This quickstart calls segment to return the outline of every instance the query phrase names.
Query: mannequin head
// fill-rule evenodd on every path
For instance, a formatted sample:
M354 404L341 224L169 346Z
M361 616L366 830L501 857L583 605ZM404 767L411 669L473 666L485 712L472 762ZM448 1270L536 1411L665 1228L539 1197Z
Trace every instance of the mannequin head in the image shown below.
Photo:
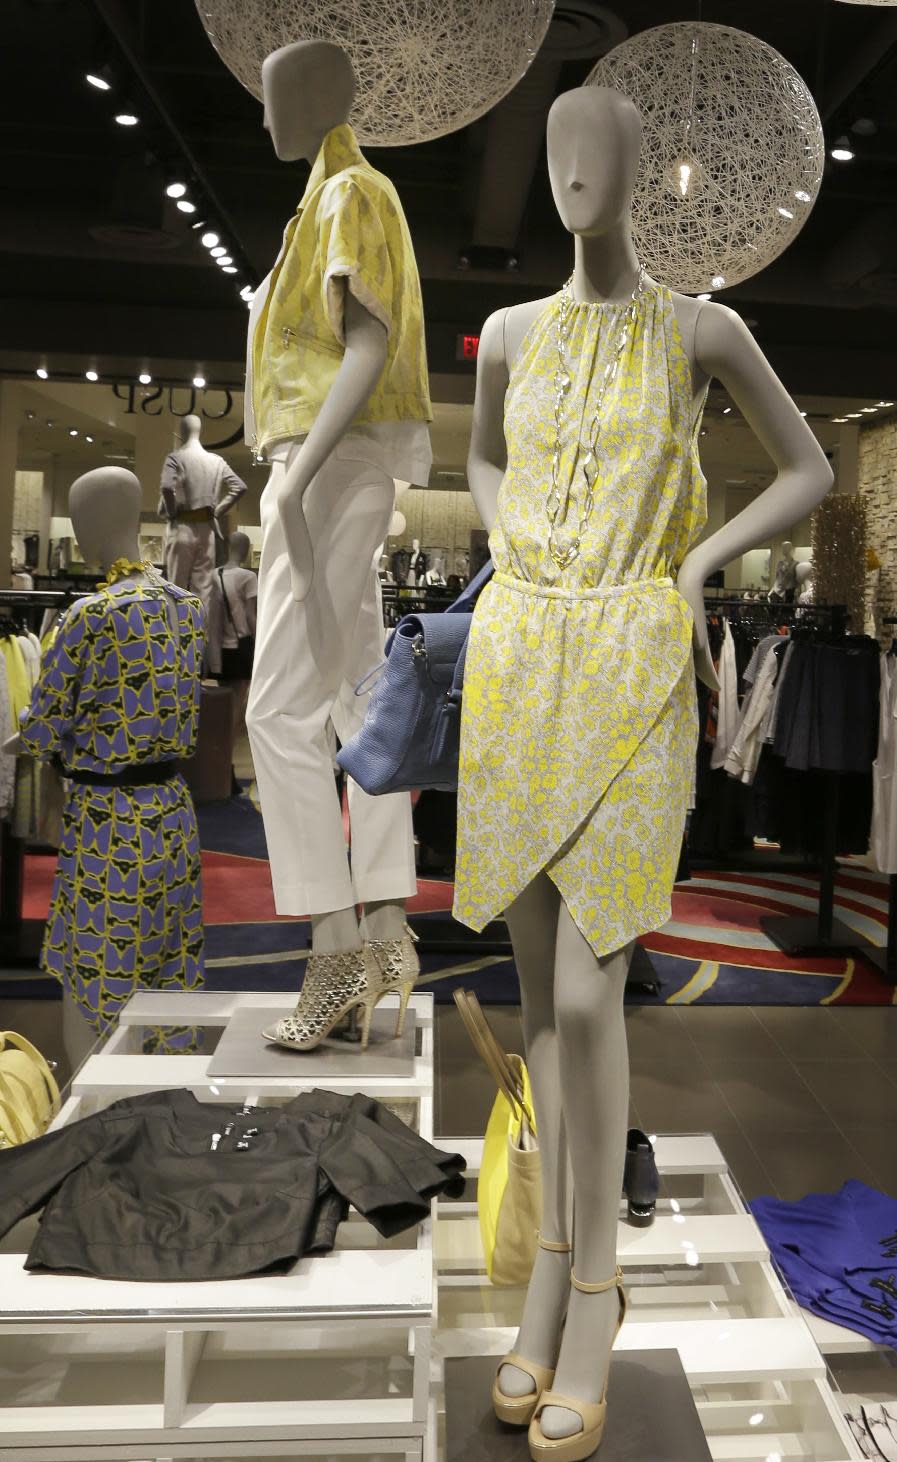
M420 550L420 541L416 538L412 538L412 552L416 555Z
M304 158L313 162L327 133L334 127L347 121L355 96L356 82L349 57L341 47L329 41L313 40L290 44L269 54L262 65L262 82L264 102L264 127L269 132L277 157L285 162Z
M786 540L782 543L781 548L783 558L787 560L793 559L794 555L794 547L792 543Z
M251 544L249 536L241 531L235 531L228 539L229 564L236 566L242 566L246 561L250 552Z
M193 414L189 414L182 419L180 426L181 441L185 444L198 441L200 436L202 423L199 417Z
M641 148L642 128L641 116L633 102L611 87L585 86L563 93L556 99L549 113L547 135L548 161L553 198L562 222L571 233L587 237L604 235L628 219Z
M69 491L69 511L75 537L86 563L106 568L121 557L136 561L140 558L138 539L142 499L141 483L131 471L117 467L103 467L89 472L76 479Z
M811 579L813 574L813 566L812 561L804 561L799 563L796 568L796 580L798 587L802 587L806 584L807 580Z

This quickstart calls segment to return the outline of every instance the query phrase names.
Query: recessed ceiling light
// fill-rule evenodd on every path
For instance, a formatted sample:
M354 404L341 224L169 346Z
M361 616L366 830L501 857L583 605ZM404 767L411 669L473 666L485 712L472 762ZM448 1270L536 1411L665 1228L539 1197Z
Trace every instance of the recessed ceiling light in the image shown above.
M138 377L139 384L148 385L152 382L152 377L150 373L146 372L141 372Z
M831 419L833 423L840 424L846 423L848 419L847 417L841 417L837 418L833 418Z
M254 288L248 284L241 288L240 293L240 297L250 302L254 294Z
M211 249L217 246L220 242L219 235L213 231L208 231L202 235L201 242L204 247Z
M36 374L40 379L44 380L48 379L48 372L46 368L41 367L36 369Z
M224 267L232 264L233 262L232 257L225 252L225 253L217 257L217 261L220 267Z
M48 428L52 428L55 426L55 422L51 419L46 419L45 423Z
M193 214L196 210L196 205L187 199L185 198L179 198L176 204L178 210L186 214Z
M836 141L830 151L830 155L833 160L840 162L848 162L853 160L856 155L850 146L846 136L841 136Z
M800 413L801 417L805 418L807 415L807 411L801 409Z
M85 435L85 441L90 444L94 443L94 438L90 435Z
M867 407L861 408L862 414L875 414L877 410L877 407Z
M171 198L176 199L184 197L187 191L187 186L183 181L173 180L165 188L166 195Z
M211 256L217 259L227 255L226 247L221 245L217 245L211 249Z
M204 388L206 385L206 379L201 375L196 375L193 379L192 383L195 388L200 389Z
M115 115L114 119L118 125L125 127L132 127L138 125L139 119L135 114L128 112L123 112Z
M888 408L894 405L894 401L881 401L877 404L879 408Z
M85 77L86 82L96 89L105 92L111 90L111 82L99 71L95 72L86 72Z
M99 380L98 373L94 370L87 370L85 373L86 378L88 381L95 382Z
M232 265L223 266L223 272L229 274L235 274L238 272L236 266Z
M77 437L79 434L78 429L73 428L68 431L69 437Z
M855 412L853 413L847 413L847 419L850 420L857 419L861 419L861 412Z
M730 414L732 410L732 406L728 406L723 408L722 415L726 415Z

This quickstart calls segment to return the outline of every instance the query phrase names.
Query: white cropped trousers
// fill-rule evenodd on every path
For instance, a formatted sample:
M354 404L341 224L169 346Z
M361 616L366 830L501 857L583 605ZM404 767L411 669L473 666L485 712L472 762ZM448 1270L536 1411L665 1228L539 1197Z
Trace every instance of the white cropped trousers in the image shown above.
M347 853L342 814L334 777L332 728L344 743L362 724L368 697L355 695L356 685L383 660L384 632L374 554L385 538L394 505L394 481L381 467L349 455L353 448L343 445L332 455L307 489L303 503L314 553L314 577L307 598L294 601L282 524L274 506L274 492L289 462L275 462L261 500L262 547L259 574L255 661L246 718L267 841L276 911L283 916L326 913L370 901L408 899L416 890L410 796L404 793L370 797L350 779L348 797L351 840L351 869Z

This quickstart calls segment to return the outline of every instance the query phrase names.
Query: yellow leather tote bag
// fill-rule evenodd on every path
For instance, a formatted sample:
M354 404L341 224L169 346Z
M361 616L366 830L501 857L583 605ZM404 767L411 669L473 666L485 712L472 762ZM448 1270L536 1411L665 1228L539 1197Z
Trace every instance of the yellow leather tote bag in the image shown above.
M15 1146L44 1133L59 1110L60 1097L57 1083L47 1062L40 1052L22 1036L10 1031L0 1032L0 1146Z

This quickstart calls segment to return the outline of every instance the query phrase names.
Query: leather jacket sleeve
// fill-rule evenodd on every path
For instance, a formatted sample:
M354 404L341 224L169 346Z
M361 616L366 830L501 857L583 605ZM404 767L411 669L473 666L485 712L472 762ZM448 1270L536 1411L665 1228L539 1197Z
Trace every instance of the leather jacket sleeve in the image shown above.
M99 1113L19 1146L0 1149L0 1237L5 1236L17 1222L42 1208L70 1175L99 1152L106 1143L106 1132L103 1117Z

